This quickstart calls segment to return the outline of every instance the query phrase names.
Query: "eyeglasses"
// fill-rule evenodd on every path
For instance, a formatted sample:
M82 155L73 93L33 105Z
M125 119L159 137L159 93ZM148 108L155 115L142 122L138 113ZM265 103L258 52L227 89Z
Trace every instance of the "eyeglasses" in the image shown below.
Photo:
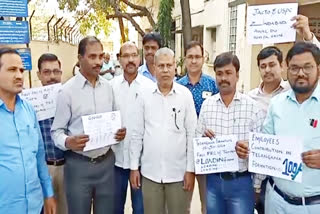
M40 72L44 74L44 76L50 76L53 72L54 76L57 76L61 74L62 72L62 71L58 69L53 69L55 70L44 70Z
M129 59L130 57L134 59L135 59L140 56L138 55L140 54L124 54L120 56L125 59Z
M303 73L306 74L310 74L313 70L314 66L312 65L305 65L301 67L299 66L291 66L288 68L289 72L293 74L293 75L297 75L300 71L302 68Z
M190 60L196 59L194 60L199 60L203 58L203 56L199 55L188 55L187 54L186 59L192 61Z

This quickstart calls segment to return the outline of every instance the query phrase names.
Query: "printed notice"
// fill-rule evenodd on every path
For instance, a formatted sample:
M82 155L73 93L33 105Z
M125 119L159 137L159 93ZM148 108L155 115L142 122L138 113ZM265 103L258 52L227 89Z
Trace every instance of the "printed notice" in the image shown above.
M247 11L247 38L249 44L264 44L277 43L292 42L296 40L296 30L292 26L295 21L290 19L297 15L298 7L298 3L288 3L284 4L276 4L253 6L248 6Z
M58 94L61 88L61 83L57 83L59 84L55 84L42 87L36 88L27 89L23 90L20 96L30 102L34 108L35 109L38 121L44 120L55 116L56 108L56 102Z
M86 116L82 116L82 119L84 131L85 134L89 135L89 140L86 144L84 151L88 151L112 145L117 143L117 142L114 138L116 131L121 128L121 120L120 111L113 111L115 112L110 112L91 115Z
M235 148L237 140L236 136L232 135L224 136L217 137L211 140L210 138L193 138L194 147L195 169L195 174L206 174L222 172L230 172L239 170L239 166L238 157L236 153Z
M302 175L302 162L301 155L303 148L302 140L296 137L286 137L256 133L250 133L249 138L249 150L250 148L248 167L249 171L251 172L268 175L285 179L301 183Z

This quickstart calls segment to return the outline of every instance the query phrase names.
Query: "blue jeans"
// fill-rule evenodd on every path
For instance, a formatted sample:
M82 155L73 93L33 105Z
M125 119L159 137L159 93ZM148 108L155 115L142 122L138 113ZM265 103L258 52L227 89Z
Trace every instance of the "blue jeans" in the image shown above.
M252 214L254 210L254 192L251 175L247 175L242 177L235 178L231 180L225 180L221 178L219 173L215 174L211 174L207 175L207 214Z
M125 203L126 201L127 190L130 174L130 169L125 169L115 166L115 210L114 214L124 214ZM131 188L131 198L132 204L133 214L142 214L144 213L143 208L143 203L142 192L141 187L139 190L135 190Z

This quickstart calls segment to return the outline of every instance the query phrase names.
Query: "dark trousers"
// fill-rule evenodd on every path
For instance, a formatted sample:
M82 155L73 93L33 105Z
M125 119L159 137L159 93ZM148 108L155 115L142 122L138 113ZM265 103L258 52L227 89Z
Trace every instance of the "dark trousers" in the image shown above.
M124 214L125 202L126 202L127 190L129 181L130 173L130 169L125 169L115 166L115 179L116 177L115 184L115 210L114 214ZM142 192L141 188L137 190L131 188L131 200L132 204L133 214L142 214L144 213L143 208L143 203Z
M65 153L66 164L65 162L64 174L66 193L68 208L68 213L73 214L91 214L91 208L93 205L93 213L98 214L113 213L114 209L114 167L115 159L112 151L110 148L105 159L94 162L88 160L80 155L70 151Z

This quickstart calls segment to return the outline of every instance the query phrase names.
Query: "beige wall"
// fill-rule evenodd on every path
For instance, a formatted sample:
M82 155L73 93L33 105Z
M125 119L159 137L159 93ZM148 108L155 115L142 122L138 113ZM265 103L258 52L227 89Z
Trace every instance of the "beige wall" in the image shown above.
M37 72L38 70L37 65L37 61L40 56L44 53L52 53L56 55L57 55L61 62L63 71L62 80L63 82L67 81L71 76L72 78L72 71L73 67L77 61L77 46L73 45L63 42L56 43L52 42L36 41L31 41L30 46L32 57L32 69L31 73L32 87L36 87L41 86L41 84L37 77L36 71ZM29 72L26 71L25 74L25 84L24 84L26 88L29 88Z

